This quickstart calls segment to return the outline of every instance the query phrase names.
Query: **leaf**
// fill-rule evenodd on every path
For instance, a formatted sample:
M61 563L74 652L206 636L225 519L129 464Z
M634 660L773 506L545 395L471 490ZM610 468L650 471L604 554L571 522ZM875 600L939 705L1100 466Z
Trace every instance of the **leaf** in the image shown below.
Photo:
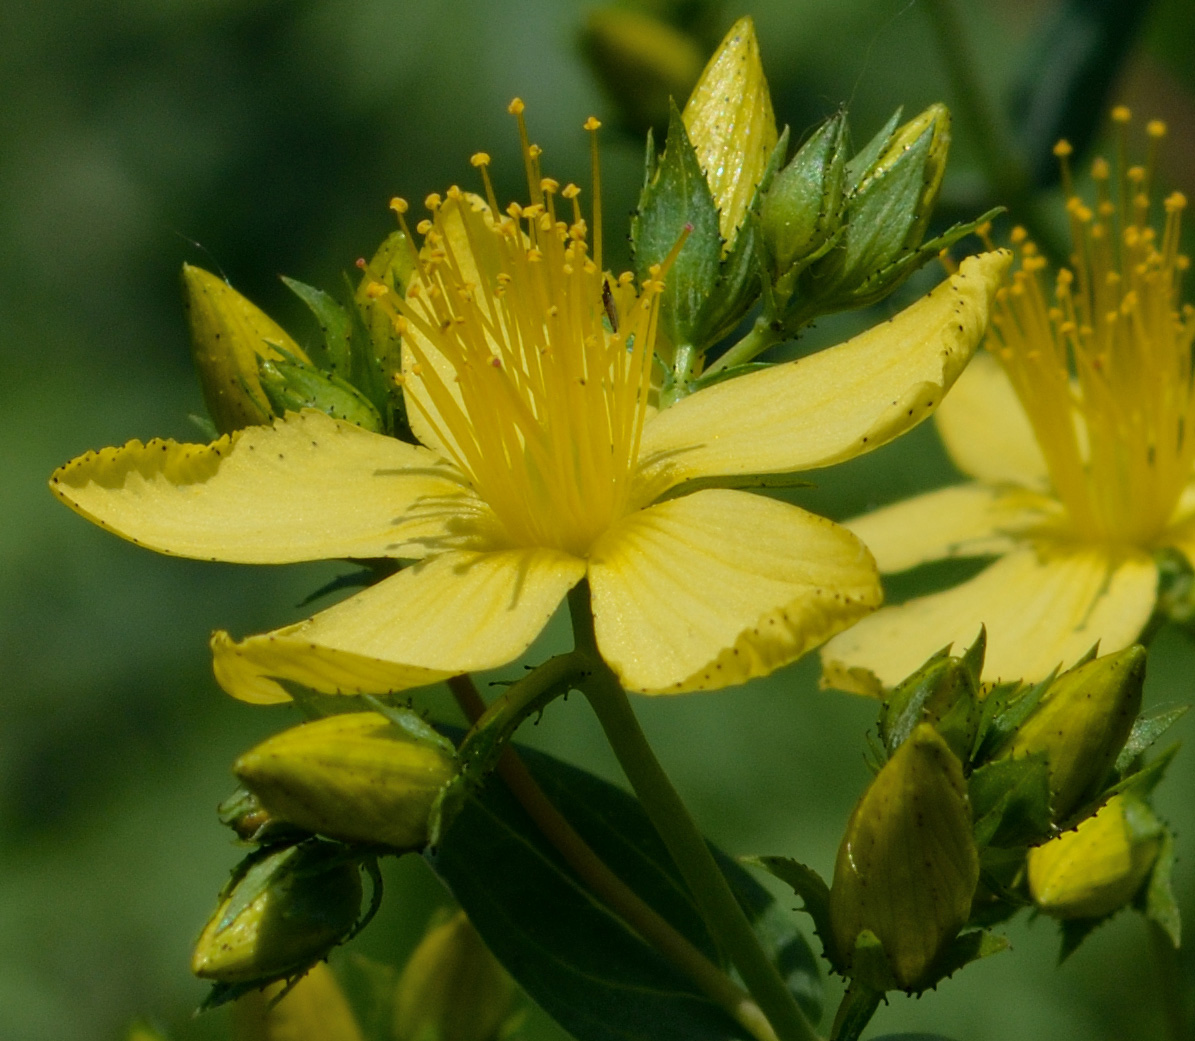
M1137 757L1142 754L1168 729L1189 710L1190 705L1179 705L1168 708L1160 709L1147 716L1143 715L1137 719L1124 746L1115 763L1115 768L1118 774L1123 774L1130 768Z
M1052 824L1048 764L1044 753L997 760L974 771L968 782L977 845L984 846L1012 847L1031 844L1049 836L1053 831Z
M750 1038L742 1027L584 888L496 777L468 798L438 847L424 856L450 889L494 954L533 999L579 1041L722 1041ZM545 754L519 750L548 797L610 868L671 924L716 963L722 963L670 857L636 800L619 788ZM774 957L796 998L814 1022L820 1018L820 982L813 952L769 894L741 867L715 850L720 863L767 951Z
M305 303L317 320L324 338L324 348L333 372L342 379L350 380L352 372L351 357L351 336L352 324L349 312L327 293L322 290L286 276L280 276L285 285Z
M661 325L672 345L695 344L700 338L699 319L719 275L722 245L717 208L678 111L673 104L665 148L654 177L645 183L631 227L632 245L637 278L649 278L651 267L664 262L688 226L692 230L664 279L666 287L661 298Z

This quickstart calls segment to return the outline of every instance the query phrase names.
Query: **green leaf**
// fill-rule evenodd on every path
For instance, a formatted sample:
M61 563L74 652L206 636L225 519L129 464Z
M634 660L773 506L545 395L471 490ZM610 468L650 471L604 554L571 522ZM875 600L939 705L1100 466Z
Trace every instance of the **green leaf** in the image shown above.
M1052 835L1052 826L1048 763L1044 754L1000 759L977 769L970 777L968 784L974 822L976 843L980 846L1012 847L1030 844Z
M280 276L285 285L305 303L317 320L324 338L324 348L333 372L344 380L350 380L352 372L351 356L352 358L351 339L352 322L349 312L326 292L286 276Z
M525 991L579 1041L725 1041L750 1038L742 1027L585 889L498 779L493 777L481 790L469 796L439 846L425 854L494 953ZM544 754L519 751L548 797L610 868L671 924L716 963L723 964L673 863L636 800L619 788ZM770 951L796 998L813 1021L820 1019L820 983L814 954L775 901L744 869L719 853L719 861L766 950Z
M687 228L691 227L688 238L665 278L666 287L661 298L661 327L674 347L702 340L700 318L719 275L722 245L717 208L678 110L673 104L665 148L653 178L645 183L630 229L637 277L641 280L649 277L651 266L663 263Z
M1132 765L1135 759L1142 754L1167 730L1188 711L1190 705L1180 705L1159 709L1149 715L1143 715L1137 719L1124 746L1115 763L1115 768L1118 774L1124 774Z

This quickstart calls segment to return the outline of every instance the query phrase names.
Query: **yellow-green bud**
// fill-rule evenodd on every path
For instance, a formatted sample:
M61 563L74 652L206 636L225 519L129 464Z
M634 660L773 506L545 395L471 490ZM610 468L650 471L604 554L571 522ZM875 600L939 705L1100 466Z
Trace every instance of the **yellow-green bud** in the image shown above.
M719 229L724 242L724 252L731 248L766 169L778 137L770 95L752 19L746 15L734 24L707 64L682 113L683 122L719 212Z
M845 114L839 113L824 122L802 146L783 170L776 174L763 200L760 216L763 235L778 276L784 277L794 266L815 259L840 227L844 212L844 180L847 155L847 124Z
M389 377L402 372L401 337L396 328L393 310L388 307L384 297L376 294L376 286L380 284L401 297L414 271L415 262L413 248L403 231L395 230L387 237L364 268L354 295L354 300L370 338L371 345L384 373Z
M1045 753L1048 761L1054 820L1063 821L1086 800L1097 795L1129 734L1141 707L1147 651L1136 645L1119 652L1095 659L1063 673L1052 683L1031 715L1016 731L1002 753L1014 756Z
M232 1015L232 1041L363 1041L363 1036L351 1008L332 971L325 963L319 963L314 966L279 1000L286 987L285 983L274 984L262 990L249 993L234 1003Z
M888 752L893 753L919 723L930 723L959 759L965 762L975 740L982 712L977 685L978 669L970 659L972 651L964 658L940 654L934 656L894 688L885 700L880 719L880 733Z
M426 845L430 810L441 789L456 773L452 747L412 713L403 713L407 726L401 726L376 711L335 715L285 730L243 754L234 765L236 775L270 813L308 830L338 839L412 849Z
M866 930L880 942L895 984L911 991L933 983L933 965L967 920L979 875L978 855L972 835L971 814L960 762L929 724L918 725L877 775L854 810L838 854L830 897L831 928L839 959L853 976L865 971L854 960L857 942ZM889 985L884 979L862 980L882 990Z
M394 1034L396 1041L494 1041L510 1015L515 996L515 984L489 951L463 912L458 912L449 920L432 928L419 944L403 971L395 993Z
M300 362L262 360L259 370L260 383L273 412L280 415L288 411L296 412L306 408L316 409L336 419L341 419L373 432L381 432L382 424L376 409L354 386L332 373L325 373L314 367Z
M1114 796L1094 815L1081 823L1078 828L1028 851L1027 870L1030 893L1037 907L1044 913L1060 919L1103 917L1128 904L1140 889L1152 867L1161 845L1160 827L1143 837L1135 837L1125 814L1129 811L1153 815L1144 804L1129 801L1123 796Z
M260 360L285 360L286 354L302 362L310 361L303 350L277 323L220 278L198 267L183 265L182 273L193 357L199 376L204 399L214 424L221 434L248 426L268 423L273 417L273 411L260 383L258 371Z
M701 73L704 55L698 44L691 36L644 12L623 6L607 5L592 10L587 14L581 36L584 53L603 87L620 108L624 120L636 131L665 124L669 113L669 98L687 97Z
M354 862L346 862L341 849L315 839L300 844L258 853L247 860L222 895L219 906L201 934L192 956L191 969L196 976L225 983L267 982L293 974L321 959L350 933L358 919L362 895L360 871Z

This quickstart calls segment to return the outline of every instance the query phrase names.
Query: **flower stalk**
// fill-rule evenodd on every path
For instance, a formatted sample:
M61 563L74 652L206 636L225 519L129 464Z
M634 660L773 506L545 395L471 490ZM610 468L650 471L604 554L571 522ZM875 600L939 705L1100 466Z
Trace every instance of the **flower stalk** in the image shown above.
M613 671L603 662L596 648L588 585L584 581L568 593L577 650L590 654L594 666L581 681L582 692L586 695L627 778L682 875L716 944L728 954L781 1041L817 1041L817 1034L756 939L753 929L685 806L655 756Z

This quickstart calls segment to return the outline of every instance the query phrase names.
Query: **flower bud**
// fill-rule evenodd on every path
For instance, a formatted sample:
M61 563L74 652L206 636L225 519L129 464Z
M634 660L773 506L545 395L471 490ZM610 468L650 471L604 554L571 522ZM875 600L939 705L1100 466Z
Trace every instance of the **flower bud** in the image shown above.
M960 760L966 761L974 744L982 714L978 690L978 672L970 650L965 658L941 654L935 655L893 689L885 700L880 719L880 733L889 754L893 754L919 723L930 723ZM977 644L980 668L982 663L982 644Z
M785 168L776 174L763 200L761 211L761 224L763 235L777 275L783 277L795 266L804 264L816 258L839 228L844 214L844 185L847 143L847 119L841 112L827 119L802 146Z
M363 1041L363 1036L351 1008L332 971L325 963L315 964L288 992L285 983L276 983L260 991L253 991L240 998L232 1008L232 1041Z
M125 1041L167 1041L166 1035L156 1028L143 1020L140 1019L131 1024L125 1036Z
M431 929L417 947L403 971L395 995L394 1034L396 1041L494 1041L510 1015L515 996L515 984L490 952L463 912L457 912L451 919Z
M193 359L199 376L204 399L214 424L221 434L248 426L268 423L274 416L260 382L258 372L260 360L285 360L285 354L307 363L308 358L301 348L277 323L220 278L200 268L184 264L182 272Z
M310 365L295 361L279 361L263 360L260 365L259 374L260 383L274 413L281 415L288 411L296 412L306 408L317 409L334 418L343 420L373 432L380 432L383 426L376 409L356 388L336 375L322 372Z
M1085 801L1097 795L1128 736L1141 707L1147 652L1138 644L1119 652L1094 659L1062 674L1052 683L1035 709L1014 733L1002 753L1013 756L1043 753L1047 756L1054 820L1063 821Z
M588 11L580 40L586 57L605 90L617 104L626 123L637 131L666 124L669 112L669 98L687 97L702 71L703 51L691 36L644 12L624 6L607 5Z
M752 19L746 15L734 24L707 64L682 113L683 121L719 213L719 228L726 252L731 248L766 169L778 139L772 105Z
M326 956L332 947L345 940L357 922L362 896L360 873L355 863L344 859L342 848L313 839L297 845L255 853L243 862L222 894L218 908L202 932L192 956L191 969L196 976L225 983L263 983L294 974Z
M217 811L220 821L231 828L242 840L262 845L283 841L295 841L309 837L311 833L273 815L266 811L256 796L244 788L240 788L218 806Z
M904 990L918 990L935 982L934 965L967 920L979 876L978 856L972 835L971 815L961 765L942 738L927 724L919 724L879 772L852 813L837 859L830 897L830 923L839 962L847 965L850 976L865 976L868 970L854 959L858 943L871 933L883 948L891 978L862 979L876 989L886 989L894 983Z
M1128 904L1141 888L1153 865L1161 846L1161 827L1145 804L1119 795L1109 800L1095 815L1083 821L1079 827L1028 851L1027 871L1030 894L1040 911L1060 919L1104 917ZM1147 818L1135 827L1130 826L1128 813Z
M379 283L401 298L414 271L415 262L413 248L403 231L395 230L386 238L365 267L354 294L354 301L368 334L373 353L387 377L402 373L401 348L401 337L396 329L393 313L373 290Z
M334 715L280 732L238 758L233 770L267 811L302 828L341 840L415 849L426 845L430 810L441 789L456 773L452 747L412 713L404 713L405 727L374 711Z

